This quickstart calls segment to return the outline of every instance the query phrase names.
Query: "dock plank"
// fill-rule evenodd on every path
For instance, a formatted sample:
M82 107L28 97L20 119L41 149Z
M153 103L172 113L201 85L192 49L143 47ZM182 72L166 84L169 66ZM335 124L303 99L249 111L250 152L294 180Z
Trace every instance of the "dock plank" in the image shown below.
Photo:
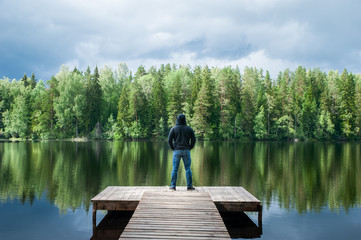
M119 239L136 238L145 238L152 239L156 238L179 239L192 239L196 238L201 239L230 239L228 232L217 209L208 193L204 192L149 192L145 191L132 217Z
M167 220L171 227L180 224L186 228L188 225L184 224L184 219L189 218L199 222L211 223L209 216L216 216L220 212L233 212L254 211L258 212L258 225L262 226L262 206L260 201L242 187L236 187L232 186L226 187L198 187L193 191L187 191L186 186L177 186L177 191L170 190L168 186L136 186L132 187L126 186L108 186L97 195L91 199L93 206L93 230L96 226L96 210L135 211L137 207L142 208L147 215L140 218L135 214L132 221L138 221L139 224L158 224L161 228L162 224L159 221ZM161 204L149 198L147 203L141 206L138 205L142 198L147 199L146 192L157 192L163 195ZM193 194L201 194L195 197L192 195L188 196L188 200L184 201L181 197L177 198L178 206L174 206L174 200L170 201L168 194L179 196ZM206 194L207 198L211 198L211 203L217 207L218 212L213 212L208 210L209 204L202 194ZM191 202L200 210L192 212L196 216L189 216L185 209L189 208ZM194 226L199 226L201 229L203 225L194 223ZM161 213L161 209L169 211L166 213ZM183 239L187 239L189 236L183 236ZM156 213L148 210L155 209Z

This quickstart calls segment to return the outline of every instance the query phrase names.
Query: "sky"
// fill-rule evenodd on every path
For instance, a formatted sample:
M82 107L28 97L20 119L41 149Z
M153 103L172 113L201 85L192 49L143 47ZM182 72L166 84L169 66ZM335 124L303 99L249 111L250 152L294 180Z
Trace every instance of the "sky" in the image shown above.
M194 66L198 65L211 67L238 66L241 70L247 66L268 69L274 79L278 73L288 68L293 71L300 65L308 69L319 68L323 71L335 70L342 71L346 68L349 72L361 73L361 0L223 0L79 0L0 0L0 78L21 79L25 72L29 77L34 72L36 79L48 80L59 71L61 66L65 65L85 71L88 65L91 68L108 66L116 69L119 63L125 63L134 73L141 64L148 70L152 65L158 67L162 64L171 63Z

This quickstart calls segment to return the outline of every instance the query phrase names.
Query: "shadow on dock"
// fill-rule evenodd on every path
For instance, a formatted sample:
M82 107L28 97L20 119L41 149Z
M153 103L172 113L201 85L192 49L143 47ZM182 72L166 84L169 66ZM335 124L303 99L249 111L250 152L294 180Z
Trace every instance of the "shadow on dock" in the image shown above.
M107 239L112 240L119 239L120 235L121 235L132 216L135 211L109 211L107 215L103 219L94 230L91 240L103 240ZM258 227L244 212L222 212L221 215L229 234L232 239L243 238L249 239L250 238L260 238L262 234L262 226Z

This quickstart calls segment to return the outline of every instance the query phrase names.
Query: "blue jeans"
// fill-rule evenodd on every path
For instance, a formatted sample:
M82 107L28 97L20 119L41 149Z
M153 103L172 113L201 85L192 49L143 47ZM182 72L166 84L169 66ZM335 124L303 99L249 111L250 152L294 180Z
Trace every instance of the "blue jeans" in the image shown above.
M181 157L183 160L184 166L186 173L187 187L192 187L192 172L190 166L191 168L191 161L190 150L174 150L173 155L173 167L171 175L171 187L176 187L177 175Z

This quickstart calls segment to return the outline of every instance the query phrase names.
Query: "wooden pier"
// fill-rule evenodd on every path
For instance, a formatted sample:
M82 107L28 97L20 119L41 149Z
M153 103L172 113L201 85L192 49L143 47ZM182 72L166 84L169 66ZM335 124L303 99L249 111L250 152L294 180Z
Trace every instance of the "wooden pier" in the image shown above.
M185 238L209 239L213 238L220 239L230 239L219 212L233 212L254 211L258 212L258 225L262 230L262 206L259 200L252 195L242 187L196 187L196 191L187 191L185 187L177 187L177 191L169 190L167 186L155 187L132 187L110 186L105 189L91 200L93 204L93 229L96 228L96 210L121 211L135 211L127 226L122 234L120 239L133 238L172 238L187 239Z
M228 232L216 207L208 193L202 192L145 192L131 219L119 239L135 239L139 238L146 239L162 238L169 239L230 239Z

